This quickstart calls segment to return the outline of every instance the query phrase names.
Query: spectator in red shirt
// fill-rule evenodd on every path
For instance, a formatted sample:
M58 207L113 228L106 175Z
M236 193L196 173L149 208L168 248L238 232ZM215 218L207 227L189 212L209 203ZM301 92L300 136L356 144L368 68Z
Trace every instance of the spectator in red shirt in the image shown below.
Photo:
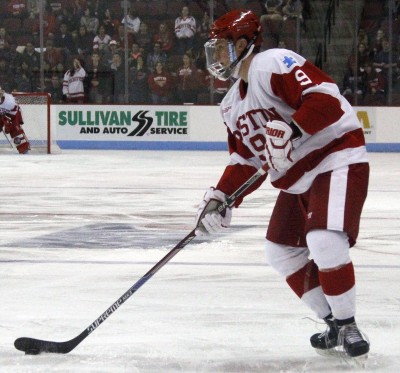
M182 65L178 68L177 75L178 84L177 87L177 91L179 103L196 103L198 94L202 86L201 77L199 76L197 67L194 64L190 55L185 53L182 58Z
M158 42L161 46L161 50L167 54L168 55L170 54L173 46L173 35L172 31L169 30L167 24L163 22L159 25L159 30L157 34L154 35L153 40L154 42Z
M149 75L148 79L148 83L150 91L152 104L156 105L161 104L167 104L169 100L169 93L173 85L173 79L171 75L167 72L162 62L157 62L155 66L155 71Z

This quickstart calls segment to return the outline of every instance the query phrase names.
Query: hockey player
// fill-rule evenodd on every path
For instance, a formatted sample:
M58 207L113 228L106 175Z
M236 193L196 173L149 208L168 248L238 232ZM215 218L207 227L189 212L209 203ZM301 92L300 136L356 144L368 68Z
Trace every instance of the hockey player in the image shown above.
M287 49L272 49L259 53L262 40L259 20L251 11L236 9L217 19L210 28L210 39L205 45L207 67L211 74L220 79L237 78L219 106L227 130L230 161L215 188L208 189L199 207L196 218L196 234L214 233L230 225L232 211L228 208L222 216L216 212L217 203L233 192L259 168L266 165L272 185L281 190L272 213L266 237L266 253L269 264L284 277L292 290L318 317L324 319L328 330L312 335L310 341L313 348L334 354L338 349L351 357L366 356L369 350L369 342L359 329L355 321L356 301L354 268L349 253L357 238L362 208L367 195L369 168L363 131L352 108L342 95L332 79L301 56Z
M12 94L7 94L0 86L0 132L3 131L6 135L10 135L12 139L15 146L19 153L24 154L28 153L30 149L30 144L24 131L22 127L23 123L21 108L16 101Z

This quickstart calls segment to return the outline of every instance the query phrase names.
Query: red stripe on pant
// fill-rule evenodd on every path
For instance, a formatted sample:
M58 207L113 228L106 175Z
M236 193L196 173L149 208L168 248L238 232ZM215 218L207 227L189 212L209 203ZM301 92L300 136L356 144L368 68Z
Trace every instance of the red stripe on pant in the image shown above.
M295 292L298 297L301 298L307 292L319 286L320 286L319 273L317 266L312 259L302 268L296 272L289 276L288 276L286 280L291 289Z

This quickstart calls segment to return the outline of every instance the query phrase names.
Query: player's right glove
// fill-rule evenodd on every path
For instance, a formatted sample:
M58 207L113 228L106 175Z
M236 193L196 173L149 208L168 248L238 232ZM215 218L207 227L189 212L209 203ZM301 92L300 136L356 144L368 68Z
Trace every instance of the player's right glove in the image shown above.
M225 194L221 191L211 187L206 192L201 203L200 204L196 216L196 230L195 232L197 236L205 235L219 232L223 229L229 227L231 221L232 215L232 210L228 207L221 215L217 210L220 205L225 201Z
M293 132L292 128L286 123L282 121L278 120L274 120L267 123L267 137L266 135L267 145L266 147L267 151L267 161L270 168L274 169L281 172L287 170L291 166L292 162L291 156L292 148L292 144L291 140Z

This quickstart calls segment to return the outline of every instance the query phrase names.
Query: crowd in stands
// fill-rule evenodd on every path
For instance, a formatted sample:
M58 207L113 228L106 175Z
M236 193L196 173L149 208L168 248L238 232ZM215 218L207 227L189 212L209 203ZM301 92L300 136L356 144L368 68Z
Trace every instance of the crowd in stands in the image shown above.
M44 62L45 90L51 93L53 103L82 100L81 89L84 93L84 103L195 103L209 100L210 76L206 73L202 45L207 38L210 21L207 2L159 1L127 1L128 13L124 16L124 1L92 1L86 0L62 1L47 1L43 10L44 48L43 57L40 53L38 1L18 0L3 4L0 10L0 75L2 87L7 91L39 91L41 82L40 63ZM220 92L228 89L225 83L216 82L217 98ZM76 72L76 59L85 74ZM196 8L196 17L191 14L191 8ZM220 10L221 14L227 10L224 5ZM68 92L72 85L77 92ZM173 8L167 15L167 7ZM128 76L126 76L126 62L128 67ZM127 91L124 82L128 82ZM152 9L152 16L147 15Z
M117 0L13 0L0 3L0 80L2 88L10 92L15 91L32 92L42 90L41 62L44 70L44 90L51 93L53 103L71 102L104 104L115 103L150 104L219 103L231 84L211 78L205 67L204 45L211 22L209 9L210 3L206 0L133 0L129 1ZM367 15L375 17L372 27L367 19L359 30L357 48L349 58L342 84L342 92L352 103L356 95L358 104L375 105L385 104L388 85L399 86L400 78L399 60L400 40L395 39L396 46L389 45L387 25L387 1L365 1L379 7L369 11ZM214 0L214 18L218 17L231 9L240 7L253 10L259 16L263 29L263 49L278 47L295 49L295 35L300 21L300 32L307 33L307 20L310 16L310 0ZM396 0L393 7L393 13L396 38L400 31L400 1ZM40 24L44 31L44 51L42 56L40 52ZM393 74L390 84L388 75L389 67ZM84 73L76 68L76 59ZM39 14L43 14L43 22L39 23ZM44 4L42 11L38 7L40 3Z
M361 25L358 31L355 51L353 51L349 57L345 74L343 79L342 92L347 99L353 104L356 100L358 105L375 106L386 105L389 85L397 97L400 90L400 61L399 57L400 45L400 1L394 1L392 24L392 45L390 44L388 22L389 17L388 10L388 2L384 1L366 0ZM400 104L399 96L392 103Z
M42 62L44 73L44 90L52 94L52 103L72 102L104 104L117 103L146 104L219 103L227 91L230 83L211 78L205 67L204 44L208 37L208 32L211 22L209 8L211 3L206 0L145 0L128 1L116 0L15 0L0 3L0 79L2 88L9 92L16 91L31 92L40 91L43 77L41 70ZM214 0L214 19L234 8L242 7L253 10L260 18L266 36L274 36L272 45L268 39L263 48L286 46L285 41L276 37L272 29L281 23L300 18L302 24L307 15L308 1L288 0ZM44 30L44 50L41 56L39 26ZM43 14L43 22L39 21L39 14ZM38 8L42 2L43 9Z

